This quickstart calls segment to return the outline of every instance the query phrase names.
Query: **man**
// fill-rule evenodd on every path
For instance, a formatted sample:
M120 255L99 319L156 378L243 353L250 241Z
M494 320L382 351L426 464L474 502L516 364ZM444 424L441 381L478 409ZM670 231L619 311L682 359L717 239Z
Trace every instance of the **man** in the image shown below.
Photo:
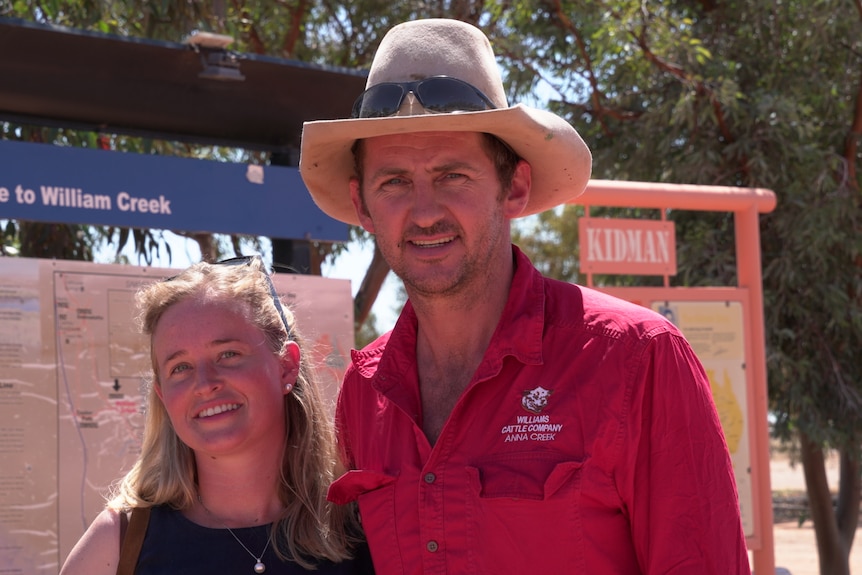
M657 313L589 289L544 278L510 240L510 219L546 210L581 194L590 176L591 154L577 132L558 116L521 105L508 106L491 46L482 31L456 20L430 19L397 25L383 38L351 120L309 122L304 127L300 171L315 201L329 215L372 232L386 260L403 281L409 298L393 330L352 356L336 409L339 438L351 471L331 485L329 497L339 503L357 500L378 574L461 573L505 574L734 574L750 572L731 465L704 370L677 329Z

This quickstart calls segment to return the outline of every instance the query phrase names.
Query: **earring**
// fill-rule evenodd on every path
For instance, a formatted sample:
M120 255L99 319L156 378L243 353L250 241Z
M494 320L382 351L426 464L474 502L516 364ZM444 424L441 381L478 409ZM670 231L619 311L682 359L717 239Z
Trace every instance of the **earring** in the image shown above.
M285 391L288 393L292 390L293 386L294 385L289 383L285 385Z

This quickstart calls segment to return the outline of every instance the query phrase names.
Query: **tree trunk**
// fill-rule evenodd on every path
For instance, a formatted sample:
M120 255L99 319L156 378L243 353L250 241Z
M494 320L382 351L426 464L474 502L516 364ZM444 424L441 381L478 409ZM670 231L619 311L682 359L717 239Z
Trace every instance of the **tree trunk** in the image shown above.
M849 549L846 537L839 526L839 518L833 506L832 498L826 474L824 453L820 445L811 440L805 432L799 431L801 455L811 515L814 527L821 575L850 575L849 564ZM857 518L858 516L858 486L857 488Z
M354 299L354 318L355 330L358 332L366 320L390 269L375 242L375 247L372 260Z
M848 551L852 550L856 531L860 521L860 503L862 503L862 468L860 468L860 457L862 453L858 442L840 453L839 490L836 508L837 522L840 534L845 547Z
M188 236L198 243L201 254L201 261L214 262L217 257L217 250L214 239L212 234L208 233L195 233Z

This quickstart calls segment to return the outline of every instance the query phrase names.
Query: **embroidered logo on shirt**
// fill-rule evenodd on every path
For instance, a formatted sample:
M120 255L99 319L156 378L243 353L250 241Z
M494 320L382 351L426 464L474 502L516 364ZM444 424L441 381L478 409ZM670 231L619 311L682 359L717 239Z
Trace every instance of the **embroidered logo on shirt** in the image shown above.
M518 415L514 424L503 425L500 433L505 436L504 442L514 442L529 441L544 442L555 441L557 435L562 429L563 425L559 423L553 423L550 416L540 413L548 406L548 400L553 392L540 386L532 390L523 391L521 404L524 409L535 415Z
M540 386L530 390L524 390L521 402L522 407L529 412L539 415L548 404L548 399L553 392Z
M562 430L563 425L559 423L553 423L548 415L522 415L516 417L516 424L504 425L501 430L501 434L505 436L504 442L536 441L541 442L555 441L557 433Z

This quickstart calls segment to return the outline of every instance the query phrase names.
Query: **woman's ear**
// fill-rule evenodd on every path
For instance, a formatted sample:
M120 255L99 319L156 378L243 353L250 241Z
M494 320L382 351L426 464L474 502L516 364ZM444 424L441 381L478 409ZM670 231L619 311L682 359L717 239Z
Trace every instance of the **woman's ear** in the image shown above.
M301 354L299 346L296 342L290 341L286 345L281 358L281 382L285 390L285 394L290 392L297 380L300 368Z

